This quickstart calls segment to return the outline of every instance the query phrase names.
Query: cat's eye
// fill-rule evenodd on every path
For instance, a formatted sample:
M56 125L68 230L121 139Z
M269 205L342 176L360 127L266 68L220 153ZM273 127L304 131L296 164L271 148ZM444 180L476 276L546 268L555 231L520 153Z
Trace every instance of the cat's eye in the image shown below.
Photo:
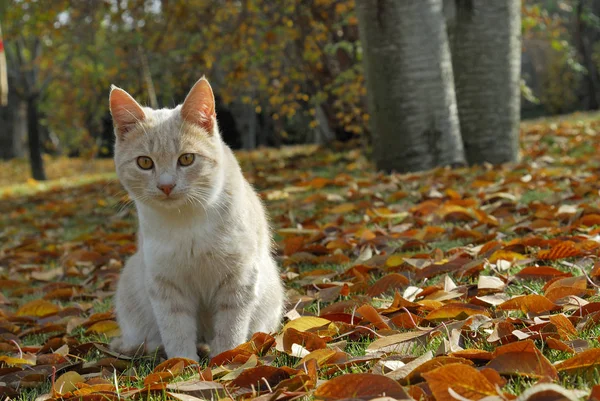
M195 155L191 153L187 153L180 156L178 160L178 164L182 166L187 166L191 165L194 161L195 159Z
M141 156L137 158L137 164L140 168L144 170L148 170L153 168L154 164L151 158L146 156Z

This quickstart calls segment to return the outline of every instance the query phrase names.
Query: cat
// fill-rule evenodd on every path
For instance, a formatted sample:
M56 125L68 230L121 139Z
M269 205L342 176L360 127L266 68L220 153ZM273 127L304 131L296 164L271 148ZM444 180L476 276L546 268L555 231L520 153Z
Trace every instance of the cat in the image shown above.
M198 361L197 344L208 344L211 357L245 342L253 332L273 332L278 329L283 312L284 290L277 266L271 253L272 240L265 210L257 194L242 174L241 169L231 149L223 141L216 121L215 100L210 83L203 76L193 87L182 104L173 109L156 110L141 106L123 89L112 86L109 100L116 136L114 157L118 178L134 202L138 213L138 250L126 263L118 282L115 298L115 312L122 334L110 344L115 351L130 354L142 349L148 352L162 348L168 357L183 357Z

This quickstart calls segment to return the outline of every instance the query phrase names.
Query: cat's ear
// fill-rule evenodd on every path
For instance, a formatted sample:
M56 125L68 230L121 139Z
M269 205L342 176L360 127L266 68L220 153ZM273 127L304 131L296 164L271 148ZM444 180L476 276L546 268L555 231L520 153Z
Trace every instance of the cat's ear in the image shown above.
M181 109L181 115L184 121L197 125L204 129L211 135L214 133L216 118L214 94L210 85L206 78L202 77L191 89L184 102Z
M109 100L110 110L115 127L115 132L120 139L124 139L129 131L146 118L146 116L142 108L135 100L135 99L124 90L112 85Z

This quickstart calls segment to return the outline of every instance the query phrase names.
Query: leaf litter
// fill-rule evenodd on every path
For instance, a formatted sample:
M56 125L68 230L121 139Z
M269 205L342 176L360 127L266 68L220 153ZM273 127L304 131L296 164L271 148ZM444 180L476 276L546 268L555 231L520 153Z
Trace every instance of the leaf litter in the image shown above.
M600 375L600 296L600 210L598 206L600 163L599 121L525 124L521 134L523 158L519 164L435 170L404 175L376 173L362 152L345 145L328 150L310 146L259 150L237 154L249 180L258 188L270 212L289 301L285 320L279 333L257 333L246 343L198 364L183 358L164 359L160 355L127 357L111 352L106 343L119 334L111 299L125 259L135 251L135 209L116 181L97 181L77 186L56 187L27 196L7 193L0 201L0 391L2 399L75 400L160 399L185 400L226 399L290 400L306 396L324 400L348 399L511 400L598 398Z

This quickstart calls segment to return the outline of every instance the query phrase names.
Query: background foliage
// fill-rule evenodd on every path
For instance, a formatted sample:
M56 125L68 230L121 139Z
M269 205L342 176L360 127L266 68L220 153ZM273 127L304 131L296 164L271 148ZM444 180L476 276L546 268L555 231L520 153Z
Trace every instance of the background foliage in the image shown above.
M368 137L365 90L354 0L285 0L274 2L263 0L199 0L172 3L166 0L96 1L77 1L13 0L3 2L0 11L9 63L11 89L21 97L39 94L40 123L46 130L42 141L48 151L66 154L96 155L109 153L112 136L106 98L111 83L121 86L146 104L169 107L180 102L191 84L203 74L207 75L215 87L221 104L220 122L226 129L229 143L235 147L291 143L322 142L332 138L345 140L360 135ZM577 44L578 37L598 31L598 18L594 11L594 2L571 0L524 0L523 5L524 65L524 116L558 113L598 106L588 101L586 77L598 70L590 71ZM600 62L600 47L592 48L594 66Z

